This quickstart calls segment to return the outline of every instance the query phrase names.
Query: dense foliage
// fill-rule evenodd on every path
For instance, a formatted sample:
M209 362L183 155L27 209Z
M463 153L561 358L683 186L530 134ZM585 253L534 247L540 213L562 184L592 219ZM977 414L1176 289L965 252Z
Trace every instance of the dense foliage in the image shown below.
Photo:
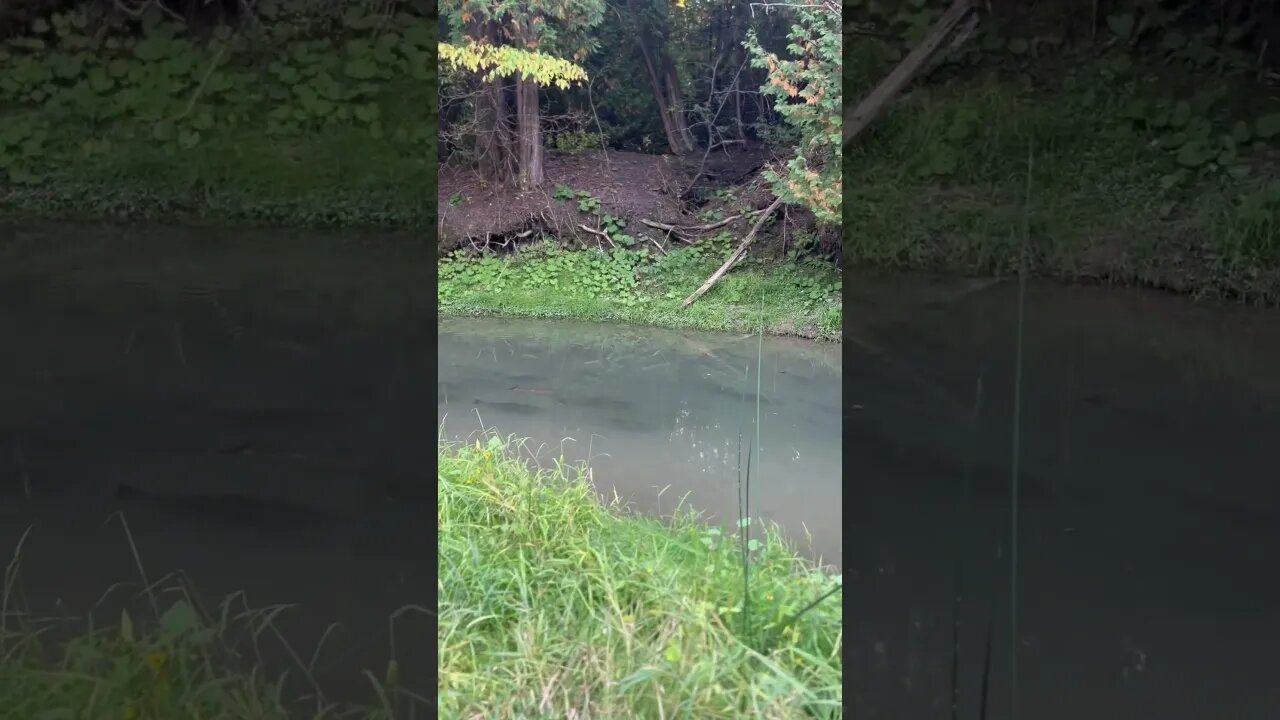
M451 0L442 5L445 31L457 43L466 44L473 61L466 69L452 60L440 80L445 163L476 168L491 183L517 179L526 186L540 185L542 145L566 151L611 148L684 155L769 141L783 164L769 176L786 201L809 208L824 222L836 222L840 212L839 148L831 139L839 123L841 42L838 5L782 5L756 11L747 3L706 0L626 0L522 3ZM480 53L509 58L501 72L493 73L494 63L478 62ZM528 95L519 86L526 77L538 90ZM451 46L447 57L461 57Z
M1280 107L1267 87L1280 60L1277 19L1268 2L1224 1L1123 0L1091 6L1059 1L1024 7L993 5L993 14L979 13L976 30L944 54L846 154L845 169L853 185L845 219L847 257L874 264L983 273L1009 271L1025 241L1036 270L1069 278L1090 277L1257 299L1280 299L1280 176L1275 158L1280 137ZM855 38L843 69L851 103L864 96L919 40L950 3L939 0L851 2L844 13ZM1031 205L1025 203L1029 153L1034 156Z
M840 222L842 190L841 145L841 94L839 84L842 59L842 42L839 5L827 3L822 5L802 6L796 11L797 23L790 28L788 49L796 59L781 58L763 49L754 33L749 33L746 44L752 55L752 65L768 69L768 81L761 91L774 99L777 113L797 132L796 154L788 161L784 174L770 169L764 172L778 195L791 202L807 207L821 220L832 223Z
M106 213L168 212L198 206L214 212L272 220L414 224L426 222L424 191L435 183L429 163L436 143L431 92L436 75L435 23L401 3L389 13L374 3L346 3L324 13L311 2L258 2L233 24L192 25L157 7L137 18L101 13L89 4L36 19L0 46L0 182L11 204L61 206Z

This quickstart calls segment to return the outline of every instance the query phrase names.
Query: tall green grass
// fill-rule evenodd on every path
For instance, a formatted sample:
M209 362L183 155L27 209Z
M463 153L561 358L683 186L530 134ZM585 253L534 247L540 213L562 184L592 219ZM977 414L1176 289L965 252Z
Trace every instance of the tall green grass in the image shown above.
M37 617L27 606L21 584L22 548L30 533L29 529L5 569L0 597L0 719L122 718L128 720L294 720L299 718L381 720L428 716L426 699L402 687L399 668L393 660L384 671L364 673L371 703L359 706L328 701L313 672L325 640L310 654L294 649L275 624L288 607L252 608L241 593L227 597L216 608L205 610L183 575L172 575L149 581L126 525L125 532L137 563L142 588L116 617ZM260 659L268 643L278 643L294 661L293 667L269 670ZM103 600L126 590L123 582L104 591Z
M839 718L842 704L842 614L839 602L828 600L840 579L796 556L773 525L762 528L755 538L724 533L682 507L669 522L629 514L618 499L600 501L588 468L566 466L562 460L541 468L524 443L491 435L471 443L440 441L438 484L439 569L438 710L441 717L527 718L538 717L649 718ZM749 581L750 624L743 622Z

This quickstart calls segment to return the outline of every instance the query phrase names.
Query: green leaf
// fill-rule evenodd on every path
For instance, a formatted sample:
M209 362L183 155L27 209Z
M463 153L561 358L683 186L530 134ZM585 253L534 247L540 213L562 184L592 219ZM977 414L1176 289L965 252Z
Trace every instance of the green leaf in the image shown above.
M126 643L131 644L135 641L134 634L134 627L127 610L122 609L121 614L120 627L121 639Z
M1170 118L1170 125L1175 128L1181 128L1186 126L1191 116L1191 107L1189 101L1181 100L1176 103Z
M167 638L177 638L192 632L200 626L200 621L194 609L184 600L180 600L168 609L160 619L160 630Z
M1022 38L1015 38L1009 42L1008 48L1010 52L1016 55L1024 55L1029 49L1029 45L1028 41Z
M344 67L344 71L347 76L352 78L362 80L374 78L378 73L378 69L376 64L370 60L365 58L357 58L347 62Z
M664 651L664 658L669 662L673 664L679 663L682 658L682 652L679 646L673 642L672 644L668 645Z
M1193 141L1183 145L1176 154L1175 159L1179 164L1185 167L1194 168L1200 167L1209 161L1214 153L1200 141Z
M1280 133L1280 113L1272 113L1259 118L1256 123L1256 135L1260 138L1265 139L1269 139Z
M1134 26L1134 16L1130 14L1109 15L1106 21L1109 28L1118 36L1123 39L1129 38Z

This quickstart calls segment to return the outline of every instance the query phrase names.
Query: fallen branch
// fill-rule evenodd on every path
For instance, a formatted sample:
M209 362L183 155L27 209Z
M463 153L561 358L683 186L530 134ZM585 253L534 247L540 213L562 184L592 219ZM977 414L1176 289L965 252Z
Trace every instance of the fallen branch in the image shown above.
M869 126L893 98L901 92L927 64L947 38L973 8L971 0L955 0L951 6L941 17L921 43L910 53L856 106L844 115L842 147L847 147L855 137Z
M766 212L762 209L735 215L713 223L693 226L678 226L649 220L641 218L641 222L653 228L683 234L710 231L724 226L739 219Z
M756 221L749 232L728 260L705 281L702 285L683 301L682 306L687 307L708 291L726 272L744 256L748 247L763 224L782 203L782 198L776 198L768 207L759 212L760 216Z
M578 224L578 227L588 232L605 238L610 244L610 245L616 249L617 247L613 240L607 233L593 229L583 224Z

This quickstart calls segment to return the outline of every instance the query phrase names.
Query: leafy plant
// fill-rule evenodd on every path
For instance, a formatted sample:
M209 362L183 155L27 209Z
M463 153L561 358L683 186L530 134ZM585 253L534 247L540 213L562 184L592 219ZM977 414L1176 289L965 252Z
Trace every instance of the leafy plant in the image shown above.
M767 169L763 172L777 195L787 201L807 207L823 222L838 223L841 215L841 89L842 39L840 10L833 5L795 6L797 22L790 30L788 49L796 58L786 59L764 50L754 32L749 32L745 43L753 66L767 70L768 82L760 88L762 93L774 99L774 110L799 132L800 140L795 153L782 170Z
M578 205L578 209L583 212L592 213L598 213L600 209L600 198L592 196L588 191L580 191L577 195L579 199Z

